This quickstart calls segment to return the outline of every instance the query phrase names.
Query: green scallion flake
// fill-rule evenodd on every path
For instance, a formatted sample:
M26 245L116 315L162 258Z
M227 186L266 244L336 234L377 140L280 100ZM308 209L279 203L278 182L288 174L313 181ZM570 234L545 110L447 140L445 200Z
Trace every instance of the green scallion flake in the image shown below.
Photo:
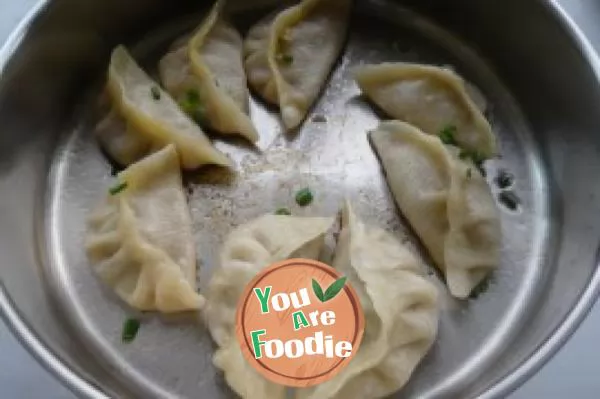
M280 208L275 211L275 215L284 215L288 216L291 215L291 211L287 208L282 208L284 207Z
M455 137L457 130L456 126L452 125L446 125L439 133L439 137L441 141L445 144L450 145L457 145L457 143Z
M112 195L115 195L127 188L127 184L126 182L122 182L114 186L109 189L109 193Z
M199 92L195 89L188 89L186 92L186 99L189 103L196 104L200 103L200 96Z
M480 166L481 166L486 159L486 158L483 154L476 152L474 152L471 156L471 158L474 164L479 167Z
M277 54L276 59L280 62L289 65L293 63L294 59L292 55L288 54L283 54L279 53L281 54Z
M183 111L191 117L196 123L200 125L204 125L206 121L206 110L204 106L201 101L200 95L198 91L194 89L190 89L185 93L185 97L178 102Z
M203 105L198 105L194 110L192 114L191 115L195 122L200 125L205 125L206 121L206 111Z
M304 188L300 190L296 194L295 198L296 202L299 206L306 206L310 204L313 200L313 195L309 188Z
M156 100L160 100L161 96L160 90L157 86L153 86L151 89L151 94L153 99Z
M470 168L468 168L466 172L466 177L467 179L471 179L472 177L472 169Z
M122 332L122 341L126 343L132 342L135 339L140 327L140 323L138 319L129 318L124 322Z
M191 104L186 100L181 100L180 102L179 100L179 105L184 112L189 115L190 115L194 108L192 104Z
M462 160L470 159L473 163L478 169L483 176L485 176L487 171L483 168L483 164L486 159L484 155L476 151L461 150L458 157Z

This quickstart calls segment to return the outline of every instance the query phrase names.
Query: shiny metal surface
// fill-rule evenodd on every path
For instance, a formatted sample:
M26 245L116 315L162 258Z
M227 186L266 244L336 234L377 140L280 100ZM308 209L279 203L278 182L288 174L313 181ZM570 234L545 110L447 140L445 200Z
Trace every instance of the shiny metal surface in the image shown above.
M504 245L502 267L488 292L467 304L446 301L438 342L401 397L500 397L520 383L560 346L577 325L597 295L596 251L600 236L597 198L600 188L593 179L600 171L598 134L600 95L597 58L565 16L551 2L489 1L459 1L450 9L439 1L414 2L418 15L385 1L363 1L357 6L348 48L313 113L327 116L326 124L308 120L296 136L282 136L276 117L258 102L253 102L253 117L261 133L260 152L229 143L218 144L237 161L239 176L189 175L190 195L201 262L200 288L206 283L217 244L230 227L256 215L291 203L295 189L309 184L318 196L314 206L296 213L331 214L345 195L354 199L362 215L403 235L402 227L364 133L378 121L350 79L352 65L383 60L414 60L453 65L483 92L490 106L490 117L501 142L502 158L488 164L490 182L500 167L517 175L517 191L523 203L521 212L503 212ZM0 305L8 322L40 358L83 396L142 396L221 397L226 390L210 364L211 344L201 324L191 319L181 320L147 317L140 337L131 347L119 344L120 325L128 312L93 278L81 247L84 216L108 184L110 168L90 136L90 110L110 47L120 40L135 45L138 55L151 66L160 50L186 24L174 14L161 9L161 2L87 2L85 6L67 0L50 3L30 25L26 25L6 49L0 84L0 153L0 215L0 249L2 256ZM244 13L239 19L248 23L250 16ZM144 13L134 6L144 3ZM185 13L186 5L176 12Z

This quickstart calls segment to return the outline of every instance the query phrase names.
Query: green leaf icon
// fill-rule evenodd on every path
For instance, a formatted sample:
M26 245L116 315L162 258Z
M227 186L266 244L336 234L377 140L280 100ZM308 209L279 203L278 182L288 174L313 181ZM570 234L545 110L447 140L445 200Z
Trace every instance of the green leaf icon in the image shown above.
M314 279L312 279L312 287L314 292L318 299L322 302L326 302L334 298L343 288L347 279L346 277L341 277L329 286L324 293L321 287L318 282Z
M325 302L330 300L334 298L343 288L345 284L347 277L346 278L345 276L340 278L330 285L327 289L324 294L324 300L321 302Z
M312 287L314 292L318 299L322 302L324 302L324 296L323 291L321 287L318 282L314 279L312 279Z

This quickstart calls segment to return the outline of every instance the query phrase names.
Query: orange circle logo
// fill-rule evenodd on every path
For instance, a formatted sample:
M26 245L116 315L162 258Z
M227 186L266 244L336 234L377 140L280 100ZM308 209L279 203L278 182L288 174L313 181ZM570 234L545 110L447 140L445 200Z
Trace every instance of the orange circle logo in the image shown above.
M236 318L237 322L236 334L246 360L267 379L279 384L296 387L307 387L329 380L346 366L358 350L364 331L364 315L357 295L344 276L326 264L308 259L290 259L272 265L261 272L248 284L238 306Z

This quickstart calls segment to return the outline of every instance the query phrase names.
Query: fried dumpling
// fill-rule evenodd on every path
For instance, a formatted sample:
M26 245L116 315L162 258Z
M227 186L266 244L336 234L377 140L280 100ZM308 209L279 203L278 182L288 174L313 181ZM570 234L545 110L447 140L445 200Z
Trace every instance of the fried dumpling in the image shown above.
M230 166L230 160L215 148L201 129L182 111L174 100L154 82L136 63L123 46L119 46L113 50L109 67L107 90L114 110L100 123L97 133L100 143L112 158L123 165L127 165L138 160L143 156L161 149L170 144L174 144L180 156L182 168L194 169L206 164Z
M113 108L104 116L96 126L95 133L100 145L109 156L121 166L126 166L136 162L156 150L150 140L137 133Z
M251 29L244 43L245 65L249 83L265 100L279 106L284 124L287 129L293 129L301 123L324 85L336 60L340 54L345 40L352 0L304 0L298 4L262 20Z
M298 390L296 398L303 399L331 398L348 399L377 398L386 397L402 388L409 379L415 368L428 351L436 337L438 324L438 295L436 287L424 277L424 268L420 261L396 238L380 228L366 225L361 222L347 203L342 216L342 227L335 253L333 267L346 276L359 297L365 316L365 332L360 348L350 363L332 379L311 388Z
M476 166L469 161L460 159L458 147L444 145L439 138L425 134L415 127L400 121L382 122L379 127L370 133L370 140L381 161L389 186L400 209L408 220L435 262L445 275L447 284L452 295L462 299L467 298L471 292L499 263L499 254L501 243L500 221L497 208L488 185Z
M410 123L429 135L438 135L445 129L451 128L457 145L464 149L475 152L486 158L494 156L497 151L496 140L490 125L477 105L469 95L465 83L461 77L449 69L426 65L407 63L384 63L382 64L361 66L356 73L356 80L363 93L386 113L393 118ZM476 98L477 103L482 103L482 99Z
M130 166L118 175L119 185L112 189L106 200L89 218L86 240L86 251L96 273L108 285L127 303L134 308L144 311L175 312L200 309L205 301L196 291L196 260L190 215L182 185L178 155L173 144Z
M236 29L222 17L222 1L218 1L191 37L184 37L173 44L171 51L162 58L159 64L159 71L162 83L187 113L198 122L218 132L225 134L238 134L253 142L258 141L258 134L249 116L249 95L243 63L242 38Z
M324 245L325 235L334 223L334 218L301 217L270 215L265 215L233 230L226 239L220 253L220 265L213 275L208 287L205 314L209 330L218 347L213 358L215 366L224 372L226 381L233 390L243 398L259 399L268 398L284 398L286 390L284 386L270 382L258 373L244 358L239 344L235 336L235 318L237 304L246 286L259 271L275 262L291 258L300 258L317 259Z

